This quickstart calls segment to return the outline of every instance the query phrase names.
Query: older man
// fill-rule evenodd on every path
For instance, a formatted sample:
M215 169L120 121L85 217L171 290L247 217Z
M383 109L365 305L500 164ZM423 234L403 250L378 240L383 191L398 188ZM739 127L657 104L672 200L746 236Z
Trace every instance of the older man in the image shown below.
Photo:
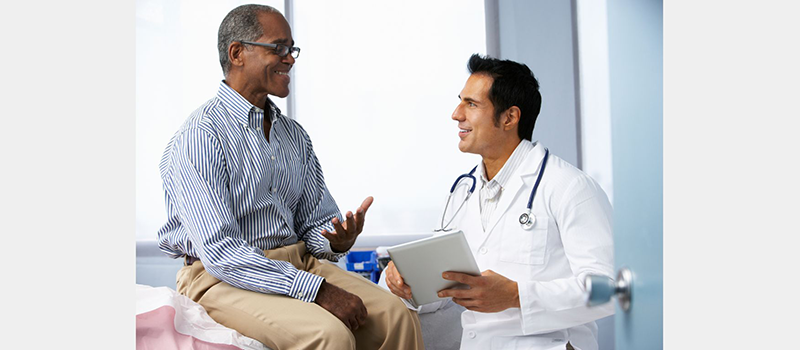
M419 321L399 300L367 280L317 259L337 260L346 254L362 231L365 215L373 200L369 196L356 211L347 213L344 220L325 185L321 168L308 135L298 123L282 115L267 95L286 97L289 93L290 72L300 51L294 44L290 28L284 17L274 8L260 5L243 5L232 10L221 23L218 38L219 56L225 79L220 83L217 95L194 111L169 142L160 165L169 220L158 233L160 249L173 258L185 257L186 264L177 275L178 291L201 304L216 321L276 349L423 349Z

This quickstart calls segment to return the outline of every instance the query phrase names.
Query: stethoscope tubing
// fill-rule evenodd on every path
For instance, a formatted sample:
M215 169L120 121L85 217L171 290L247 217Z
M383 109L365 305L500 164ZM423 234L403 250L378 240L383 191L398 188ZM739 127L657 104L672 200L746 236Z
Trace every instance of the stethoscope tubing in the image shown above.
M457 178L451 187L442 216L439 229L435 229L434 232L448 231L447 227L449 226L474 192L478 180L473 175L477 168L477 164L469 173L460 175ZM449 221L445 223L446 212L453 194L460 181L465 178L472 180L472 184L467 193L466 197L459 206ZM527 212L522 214L520 218L520 223L525 226L530 227L533 222L531 213L532 209L532 204L544 173L549 155L549 149L545 148L545 153L536 181L532 190L526 207ZM523 217L525 218L525 222L523 222Z
M455 218L457 214L467 202L473 193L476 185L477 180L473 175L477 168L477 164L469 173L460 175L453 184L449 193L442 216L440 226L441 224L441 229L435 229L434 232L447 231L447 226L449 226ZM449 221L445 225L444 221L446 216L447 209L449 206L450 201L455 190L462 178L467 178L472 180L472 187L468 190L466 198L462 202L456 210L454 214Z
M534 200L536 193L541 181L549 156L549 149L545 148L545 155L543 159L542 164L540 168L538 176L531 193L527 204L527 208L529 212L532 210L532 204Z

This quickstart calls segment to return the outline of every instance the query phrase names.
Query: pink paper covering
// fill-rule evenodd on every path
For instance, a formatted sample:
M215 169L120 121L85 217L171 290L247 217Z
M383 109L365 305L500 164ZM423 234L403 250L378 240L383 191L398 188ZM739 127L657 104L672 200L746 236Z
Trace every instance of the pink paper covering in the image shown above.
M156 309L136 316L136 348L140 350L188 349L205 350L239 350L236 346L212 343L200 340L191 336L179 333L174 326L174 321L176 313L175 309L168 305Z
M137 284L136 327L137 349L169 350L175 349L230 350L234 349L257 350L270 350L265 346L256 340L243 335L214 321L201 305L167 287L155 287Z

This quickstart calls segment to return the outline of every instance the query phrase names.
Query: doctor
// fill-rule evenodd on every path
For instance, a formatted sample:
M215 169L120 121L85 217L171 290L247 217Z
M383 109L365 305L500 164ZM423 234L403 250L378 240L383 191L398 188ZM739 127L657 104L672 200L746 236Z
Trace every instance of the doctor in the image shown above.
M464 283L470 286L469 290L451 289L442 290L439 296L453 299L421 306L420 313L442 310L455 303L468 309L461 314L461 349L598 349L596 319L614 314L613 304L589 308L585 304L584 278L588 273L612 277L613 269L612 208L606 195L596 182L583 172L550 152L540 142L531 142L533 128L541 106L541 96L538 83L527 66L512 61L481 57L475 53L468 62L470 76L459 96L460 102L451 116L458 123L459 149L464 152L479 154L482 158L472 175L476 178L475 195L467 196L472 179L463 177L448 202L443 224L447 229L463 230L482 273L481 277L445 271L443 278ZM394 294L407 299L411 297L411 290L390 262L385 274L387 286ZM530 207L529 224L522 214L528 214Z

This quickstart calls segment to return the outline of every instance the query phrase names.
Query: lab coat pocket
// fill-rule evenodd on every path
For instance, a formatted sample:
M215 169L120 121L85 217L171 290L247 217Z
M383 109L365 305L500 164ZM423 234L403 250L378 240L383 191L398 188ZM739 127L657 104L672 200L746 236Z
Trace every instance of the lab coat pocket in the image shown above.
M502 235L502 240L501 247L503 252L500 257L500 261L530 265L539 265L544 264L546 253L548 230L548 225L549 217L537 216L534 224L531 229L523 229L517 220L505 220Z

